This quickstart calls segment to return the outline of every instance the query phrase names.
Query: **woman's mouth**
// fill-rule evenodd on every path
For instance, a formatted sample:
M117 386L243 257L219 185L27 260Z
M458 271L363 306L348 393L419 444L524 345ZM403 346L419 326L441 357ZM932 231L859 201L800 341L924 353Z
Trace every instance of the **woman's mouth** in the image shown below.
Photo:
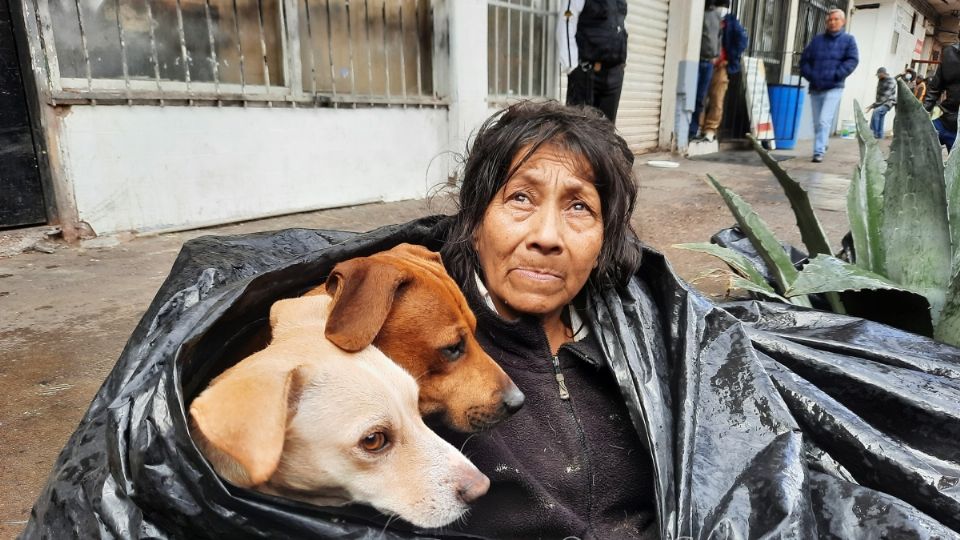
M551 270L531 268L517 268L513 270L520 277L530 280L544 282L548 282L562 279L562 276L557 272Z

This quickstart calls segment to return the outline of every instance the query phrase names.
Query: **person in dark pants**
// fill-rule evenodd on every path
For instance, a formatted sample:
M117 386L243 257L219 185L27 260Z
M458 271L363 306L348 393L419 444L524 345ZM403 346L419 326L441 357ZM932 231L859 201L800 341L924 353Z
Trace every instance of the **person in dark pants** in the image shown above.
M719 59L721 48L721 24L723 13L715 0L708 0L703 20L700 52L694 110L689 127L689 140L698 137L700 116L704 109L704 104L713 75L715 65Z
M878 82L875 102L867 107L867 111L873 110L870 122L870 126L875 138L880 141L884 136L884 122L885 116L892 108L896 104L897 88L895 79L891 77L885 67L880 67L877 72Z
M561 67L568 73L566 105L589 105L599 109L611 122L615 122L623 83L625 62L627 53L627 35L624 25L627 9L626 0L568 0L562 2L563 16L559 18L557 35Z
M935 105L939 105L942 111L942 115L933 121L941 144L946 146L948 150L952 149L957 136L958 108L960 108L960 44L954 44L942 50L940 67L928 83L923 103L926 110L931 111ZM942 102L938 102L945 91L946 94Z

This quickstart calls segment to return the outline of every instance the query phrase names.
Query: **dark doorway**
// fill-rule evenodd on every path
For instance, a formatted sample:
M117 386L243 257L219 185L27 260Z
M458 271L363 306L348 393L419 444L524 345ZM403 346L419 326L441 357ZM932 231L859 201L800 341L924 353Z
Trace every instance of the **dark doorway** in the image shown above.
M40 177L21 71L13 24L8 0L0 0L0 229L41 224L47 221Z

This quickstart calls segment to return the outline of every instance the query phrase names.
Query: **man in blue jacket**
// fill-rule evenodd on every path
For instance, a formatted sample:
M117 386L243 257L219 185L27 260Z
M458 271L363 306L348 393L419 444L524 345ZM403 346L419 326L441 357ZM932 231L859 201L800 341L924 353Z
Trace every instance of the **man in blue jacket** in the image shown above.
M857 46L853 36L844 32L845 15L843 10L833 9L827 13L826 32L816 36L803 51L800 62L801 74L809 83L809 93L812 107L815 137L812 161L818 163L823 161L830 132L834 124L843 90L845 80L857 67L859 59Z

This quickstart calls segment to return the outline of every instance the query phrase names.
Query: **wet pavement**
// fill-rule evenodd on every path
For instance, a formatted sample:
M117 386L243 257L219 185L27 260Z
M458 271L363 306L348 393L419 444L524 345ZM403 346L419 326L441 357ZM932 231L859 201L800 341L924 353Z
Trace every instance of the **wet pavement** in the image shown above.
M442 192L431 199L367 205L293 215L195 231L140 237L125 235L90 240L70 247L43 235L48 228L0 232L0 396L0 454L0 538L12 538L22 530L55 459L103 381L186 240L206 234L234 234L291 227L323 228L363 231L425 215L448 212L455 207ZM665 252L679 274L716 299L724 300L727 279L713 274L723 265L711 257L670 247L675 243L707 241L714 232L735 223L720 198L704 181L708 172L746 199L784 241L800 245L794 218L777 183L767 169L744 159L734 163L688 160L667 154L638 155L636 167L641 189L633 223L644 242ZM776 154L797 156L780 163L810 190L811 199L835 250L847 228L845 209L846 189L857 159L856 141L834 139L826 163L809 163L809 145ZM672 169L654 168L645 163L650 160L675 160L680 167Z

